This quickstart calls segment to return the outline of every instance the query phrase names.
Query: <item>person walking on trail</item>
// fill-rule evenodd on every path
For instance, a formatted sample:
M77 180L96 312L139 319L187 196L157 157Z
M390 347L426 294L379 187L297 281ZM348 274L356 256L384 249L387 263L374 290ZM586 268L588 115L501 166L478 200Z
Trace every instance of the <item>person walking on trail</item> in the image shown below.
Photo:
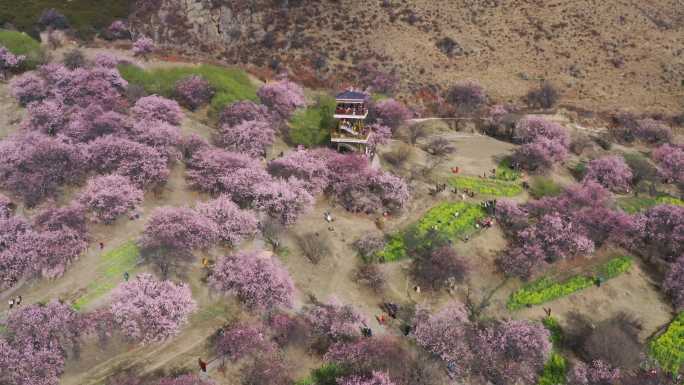
M200 367L201 372L206 373L207 371L207 363L202 360L201 358L202 357L198 358L198 363Z
M123 277L126 282L128 282L128 281L130 277L129 273L127 271L123 273Z
M15 300L15 305L18 306L21 304L22 300L22 296L20 294Z
M14 304L15 302L13 298L8 301L10 311L14 306Z

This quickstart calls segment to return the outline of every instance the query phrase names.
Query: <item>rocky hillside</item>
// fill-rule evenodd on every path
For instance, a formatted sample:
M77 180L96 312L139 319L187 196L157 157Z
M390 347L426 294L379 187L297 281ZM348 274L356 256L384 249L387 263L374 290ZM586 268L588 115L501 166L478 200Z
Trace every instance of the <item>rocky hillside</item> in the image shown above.
M684 6L680 0L579 0L575 1L519 0L349 0L306 1L261 0L241 1L219 0L140 0L132 21L137 33L149 34L161 43L189 53L207 53L223 61L276 68L284 64L301 78L324 79L333 86L357 82L359 64L372 62L400 76L405 93L425 98L433 97L458 80L475 79L484 85L496 102L515 102L541 79L550 80L561 89L563 104L593 110L629 109L638 112L679 113L682 108L684 72Z

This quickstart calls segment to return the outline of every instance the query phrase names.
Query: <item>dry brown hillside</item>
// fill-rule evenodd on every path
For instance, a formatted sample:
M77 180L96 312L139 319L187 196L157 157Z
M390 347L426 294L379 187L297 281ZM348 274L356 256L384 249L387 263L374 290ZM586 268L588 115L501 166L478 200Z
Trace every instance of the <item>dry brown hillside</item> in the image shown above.
M681 112L684 92L684 3L680 0L412 0L276 1L272 0L228 1L147 0L134 17L134 27L138 32L152 35L160 42L192 53L203 52L229 62L251 63L263 67L283 63L300 74L308 71L311 80L323 77L336 86L354 80L354 70L364 61L379 62L385 69L398 71L406 95L430 94L462 79L473 79L482 83L496 102L515 102L542 78L552 81L561 89L564 104L592 110L628 109L637 112ZM454 42L450 56L439 49L437 43L446 37Z

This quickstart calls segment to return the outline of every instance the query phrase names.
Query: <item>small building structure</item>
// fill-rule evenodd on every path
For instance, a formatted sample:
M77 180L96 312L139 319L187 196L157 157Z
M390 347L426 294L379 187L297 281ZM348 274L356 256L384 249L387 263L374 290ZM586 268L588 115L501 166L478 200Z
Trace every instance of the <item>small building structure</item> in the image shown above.
M357 91L349 90L341 93L336 96L336 106L334 114L335 124L331 131L331 142L336 145L338 151L346 151L363 153L370 156L372 150L369 145L369 140L372 134L371 130L365 125L365 120L368 115L367 95Z

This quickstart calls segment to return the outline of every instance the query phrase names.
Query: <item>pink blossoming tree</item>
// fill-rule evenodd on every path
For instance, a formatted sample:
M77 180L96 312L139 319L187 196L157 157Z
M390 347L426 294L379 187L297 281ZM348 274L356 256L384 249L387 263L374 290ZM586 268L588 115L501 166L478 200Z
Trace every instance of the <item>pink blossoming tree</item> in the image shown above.
M165 183L169 175L169 171L167 167L167 158L153 148L127 139L117 137L112 134L95 139L86 146L88 162L95 172L106 174L113 173L128 177L137 187L156 187Z
M150 55L155 51L156 47L152 39L144 36L142 36L135 41L132 49L134 56L138 56L143 57L146 61Z
M653 159L658 165L658 173L665 181L677 183L679 186L684 185L684 148L680 146L665 144L653 151L652 155Z
M378 120L381 124L388 127L393 131L400 127L406 120L412 117L412 113L404 104L393 99L385 99L375 104L375 113Z
M189 169L186 174L191 186L201 191L216 194L228 194L233 201L244 207L252 202L256 195L255 190L257 186L267 184L272 179L258 161L246 155L222 150L220 149L213 148L197 152L188 162Z
M293 298L294 286L288 272L277 259L262 252L254 251L252 252L240 252L221 258L218 262L210 279L210 285L217 291L234 295L249 308L270 310L279 307L291 307Z
M383 372L373 371L370 377L352 376L343 378L337 380L338 385L394 385L394 382L390 379L389 375Z
M192 297L190 289L186 284L176 284L170 281L159 281L149 274L140 274L131 281L120 284L113 293L110 309L116 322L124 335L132 340L145 344L162 341L171 336L175 335L187 322L188 317L196 308L196 304Z
M270 123L266 121L256 120L251 121L245 121L236 125L222 125L219 131L215 138L216 145L231 151L246 154L252 157L265 157L267 148L272 145L275 139L275 131Z
M10 84L12 95L18 100L21 105L26 106L33 102L40 101L47 97L47 85L44 79L34 73L26 73L13 79Z
M568 375L568 385L619 385L620 376L620 370L610 367L610 365L600 360L596 360L588 365L582 362L577 363L573 368Z
M618 156L606 156L601 158L592 160L587 166L587 171L585 175L585 180L594 180L608 189L615 192L620 192L624 193L629 191L633 175L631 170L622 157Z
M44 198L55 194L61 185L77 182L83 174L85 162L81 149L76 146L65 143L59 139L40 134L31 133L14 136L0 141L0 170L0 185L10 191L22 197L28 206L33 206Z
M241 210L227 195L222 195L216 199L208 202L198 204L196 210L202 215L208 218L214 222L218 229L218 236L220 240L230 245L234 246L238 245L241 241L256 234L258 230L257 225L257 218L251 211L245 210Z
M303 90L299 85L287 80L282 80L277 82L265 84L259 89L257 93L262 103L270 108L278 114L283 119L288 119L295 109L306 106L306 101Z
M300 149L288 153L282 157L272 160L268 165L269 172L276 176L284 178L295 177L304 182L307 188L312 194L316 194L326 189L329 183L329 171L327 165L329 159L337 155L330 149Z
M665 291L671 298L675 308L679 311L684 309L684 256L680 256L677 260L670 265L670 270L666 273L665 281L663 286Z
M216 339L214 348L217 354L227 358L232 361L236 361L240 359L257 353L261 353L275 350L275 346L269 339L262 325L253 326L246 323L237 323L224 331L224 333Z
M151 120L162 121L176 126L180 125L183 118L182 110L177 102L157 95L150 95L137 100L131 111L137 120Z
M164 275L168 274L170 268L175 267L178 262L191 259L193 250L210 247L218 238L218 229L216 224L210 219L189 208L183 207L163 207L155 209L147 223L140 242L144 255L151 259L161 270Z
M200 107L210 102L215 92L213 88L209 82L200 76L196 75L192 75L178 81L175 85L174 91L174 95L180 104L191 110L195 110Z
M17 68L22 64L26 57L22 55L15 55L6 48L4 46L0 46L0 80L6 80L8 72Z
M129 179L123 176L113 174L111 175L95 177L89 180L85 189L79 198L80 202L91 211L92 211L97 219L105 223L111 223L118 217L136 209L143 199L143 192L136 186L131 183Z
M239 101L225 107L221 113L220 118L220 125L234 126L247 121L254 121L273 122L273 118L268 108L264 105L255 103L251 101Z
M363 324L364 320L362 316L355 308L350 305L344 304L335 298L331 298L328 303L316 303L309 307L305 311L305 316L313 331L318 338L325 338L332 342L353 339L360 336L360 328Z
M286 180L282 179L276 179L267 183L257 185L255 190L256 198L255 206L259 209L264 211L274 218L279 220L283 224L287 225L295 223L298 217L308 210L314 204L314 198L307 190L304 184L293 176Z

